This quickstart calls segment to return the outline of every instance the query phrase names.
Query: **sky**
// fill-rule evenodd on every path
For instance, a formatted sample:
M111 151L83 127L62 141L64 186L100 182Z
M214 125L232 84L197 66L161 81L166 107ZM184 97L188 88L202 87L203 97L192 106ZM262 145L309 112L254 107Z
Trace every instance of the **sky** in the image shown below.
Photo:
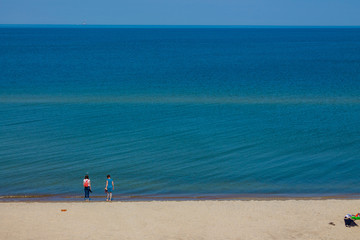
M84 23L88 24L121 25L274 25L297 26L360 26L360 0L0 0L0 24L80 24Z

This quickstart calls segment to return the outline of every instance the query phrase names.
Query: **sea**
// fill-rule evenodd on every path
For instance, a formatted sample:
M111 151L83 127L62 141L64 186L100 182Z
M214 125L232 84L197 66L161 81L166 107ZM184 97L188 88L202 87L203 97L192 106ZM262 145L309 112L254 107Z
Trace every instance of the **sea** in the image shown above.
M82 200L84 193L82 181L87 173L90 178L93 192L91 197L103 200L106 177L109 173L115 182L114 200L139 199L206 199L239 198L243 196L290 197L354 196L360 193L360 27L284 27L208 26L142 26L0 25L0 199L11 199Z

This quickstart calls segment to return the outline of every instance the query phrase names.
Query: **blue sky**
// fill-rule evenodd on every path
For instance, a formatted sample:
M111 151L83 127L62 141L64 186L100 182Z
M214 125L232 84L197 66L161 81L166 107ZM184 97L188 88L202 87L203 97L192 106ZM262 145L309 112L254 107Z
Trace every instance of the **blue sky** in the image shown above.
M142 25L301 25L360 26L360 0L0 0L0 24L81 24L84 20L88 24Z

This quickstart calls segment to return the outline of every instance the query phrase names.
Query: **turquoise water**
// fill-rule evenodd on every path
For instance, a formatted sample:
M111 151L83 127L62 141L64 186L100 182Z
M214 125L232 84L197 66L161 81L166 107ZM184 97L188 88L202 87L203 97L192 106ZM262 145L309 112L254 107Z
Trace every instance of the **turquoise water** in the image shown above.
M0 35L0 195L41 195L82 196L82 178L89 173L95 195L102 195L107 173L111 174L116 184L116 194L127 196L163 195L172 196L255 194L311 195L352 194L360 193L357 175L360 163L360 28L116 28L67 28L1 27Z

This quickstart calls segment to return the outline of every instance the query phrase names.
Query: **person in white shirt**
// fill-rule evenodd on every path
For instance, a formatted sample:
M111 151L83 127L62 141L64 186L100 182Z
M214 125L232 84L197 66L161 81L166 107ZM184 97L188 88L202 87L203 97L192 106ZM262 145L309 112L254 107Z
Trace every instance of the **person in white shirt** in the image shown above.
M91 185L90 180L88 175L85 175L83 182L84 189L85 195L85 196L84 200L88 201L90 200L89 195L89 194L91 191Z

